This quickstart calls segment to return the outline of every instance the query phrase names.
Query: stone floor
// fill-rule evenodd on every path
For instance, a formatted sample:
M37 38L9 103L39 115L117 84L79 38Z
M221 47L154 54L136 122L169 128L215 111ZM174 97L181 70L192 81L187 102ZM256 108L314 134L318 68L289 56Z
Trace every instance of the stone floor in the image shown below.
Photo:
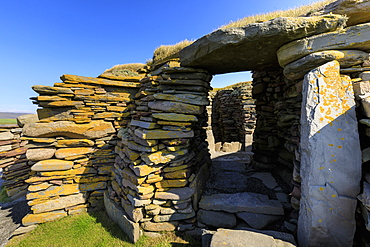
M290 185L286 184L278 175L267 171L254 170L250 163L252 153L248 151L243 152L229 153L221 152L211 153L212 163L210 170L210 177L207 183L205 192L199 204L200 209L198 213L198 218L199 226L207 229L216 230L221 228L234 229L247 229L270 230L285 232L293 238L289 233L295 230L295 225L290 222L289 214L292 210L291 206L289 202Z

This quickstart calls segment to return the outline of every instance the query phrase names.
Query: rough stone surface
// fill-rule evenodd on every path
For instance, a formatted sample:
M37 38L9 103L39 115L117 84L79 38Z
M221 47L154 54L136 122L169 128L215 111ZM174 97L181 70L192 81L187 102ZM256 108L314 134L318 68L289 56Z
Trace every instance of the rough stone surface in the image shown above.
M197 115L201 113L201 109L203 109L199 106L193 105L185 103L169 101L152 101L148 103L149 108L156 110L173 113L188 114L192 114Z
M185 188L176 188L170 189L164 192L156 192L154 197L155 199L172 200L185 200L189 198L193 195L194 191L193 189L188 187L183 187Z
M261 233L253 231L242 230L238 230L218 229L216 233L213 236L211 242L210 247L231 246L236 247L252 246L267 247L275 246L286 247L291 247L296 246L289 242L278 239L266 234Z
M95 151L95 149L90 147L78 147L74 148L64 148L58 149L55 153L55 157L59 159L62 159L67 158L73 156L82 155L91 153Z
M33 165L31 168L32 171L60 171L72 169L73 163L72 161L68 161L55 159L50 159L48 160L42 160Z
M341 64L341 68L350 67L359 64L363 63L365 60L369 58L369 53L361 51L355 50L341 50L343 51L335 50L331 50L329 51L325 51L317 52L310 54L287 65L284 69L284 75L289 79L293 80L302 79L306 73L313 69L326 63L331 61L336 60Z
M33 123L38 121L39 120L37 115L35 114L24 114L26 115L22 115L18 117L17 118L17 123L19 127L23 127L26 123Z
M366 0L337 0L339 1L334 1L334 2L327 5L321 10L312 14L313 15L330 14L328 13L345 15L348 17L347 26L351 26L354 25L361 23L369 22L370 20L369 11L370 13L370 2Z
M355 26L350 27L339 32L331 32L323 34L313 36L291 42L281 47L277 52L279 63L283 68L288 64L312 53L327 50L337 50L350 49L361 50L366 52L370 52L370 23L366 23Z
M199 39L191 45L183 49L180 53L181 66L198 67L206 69L212 73L215 74L239 71L257 70L261 70L272 67L276 68L278 64L277 62L276 51L283 45L291 41L313 35L325 32L334 31L343 26L345 20L342 16L334 15L333 16L306 18L298 17L294 18L288 17L280 17L266 22L249 24L241 28L220 29Z
M237 213L238 218L239 218L245 221L249 225L255 229L262 229L269 225L270 224L280 219L282 217L281 216L262 214L260 214L244 212L239 212L241 213Z
M58 199L46 201L46 202L38 204L32 206L31 209L35 215L36 214L61 209L84 203L85 203L86 199L85 195L80 193L80 194L71 195L58 198Z
M25 226L29 226L31 225L38 224L46 222L51 221L67 216L67 212L63 210L58 210L56 211L48 212L37 214L29 214L25 216L22 220L22 224Z
M235 227L237 223L237 219L235 215L231 213L224 212L220 212L207 210L202 210L202 209L198 211L197 216L198 221L207 225L219 228L233 228Z
M104 203L105 209L109 217L115 222L119 225L123 232L127 235L130 240L131 241L135 243L139 238L140 236L140 229L139 224L134 222L129 219L121 207L118 206L111 200L106 192L105 194L104 192Z
M42 148L38 149L29 149L26 151L26 155L27 159L33 161L37 161L49 159L53 157L55 153L56 149L54 148Z
M149 222L145 222L141 225L144 230L149 231L157 232L166 231L172 231L176 230L176 228L178 224L178 222L163 222L159 223Z
M301 246L316 246L320 245L341 246L351 246L355 229L355 221L354 216L356 208L356 197L359 193L361 174L361 152L358 133L354 99L351 81L339 75L339 64L336 60L325 64L310 72L306 75L303 85L303 98L301 116L301 166L300 174L302 179L301 186L302 191L298 227L298 238Z
M115 130L110 122L106 122L101 120L97 120L86 124L77 124L73 122L67 121L60 121L49 123L36 123L26 124L23 129L23 135L34 137L44 137L65 136L73 138L81 138L92 139L99 138L109 135L107 134L115 133Z
M277 215L284 215L284 210L282 204L278 201L269 199L268 196L260 194L248 192L242 192L244 193L224 194L216 194L209 196L203 196L199 203L199 207L203 209L209 210L220 211L224 211L232 213L241 212L246 212L266 214Z

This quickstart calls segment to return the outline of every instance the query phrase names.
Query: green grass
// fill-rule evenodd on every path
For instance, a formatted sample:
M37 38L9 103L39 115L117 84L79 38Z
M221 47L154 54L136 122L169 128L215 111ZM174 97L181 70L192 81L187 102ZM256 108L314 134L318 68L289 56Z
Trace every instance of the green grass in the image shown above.
M15 119L0 119L0 124L17 124L17 120Z
M0 186L0 202L3 203L11 201L10 197L8 197L6 190L4 186Z
M25 235L11 239L6 247L60 247L79 247L81 246L86 247L107 246L150 247L185 246L201 246L201 243L196 242L192 239L188 239L184 237L178 236L174 233L164 233L161 237L155 238L141 237L136 244L129 243L126 235L121 230L118 225L113 222L104 212L99 212L95 213L84 213L77 215L66 217L56 221L45 223L40 225L33 231Z

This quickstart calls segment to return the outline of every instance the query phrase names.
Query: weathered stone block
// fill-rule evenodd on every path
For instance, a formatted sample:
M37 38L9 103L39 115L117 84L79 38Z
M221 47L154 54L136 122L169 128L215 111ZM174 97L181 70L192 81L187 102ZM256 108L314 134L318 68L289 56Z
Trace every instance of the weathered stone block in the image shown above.
M356 49L367 52L370 52L370 41L368 33L370 32L370 24L366 23L355 26L350 27L339 32L332 32L309 37L304 39L294 41L287 44L281 47L277 52L279 63L282 67L307 55L317 52L325 50L331 50Z
M58 149L55 153L55 157L59 159L60 159L69 158L67 157L82 155L91 153L95 151L95 149L90 147L78 147L74 148L64 148Z
M277 215L284 215L284 209L282 205L279 201L269 199L268 196L260 194L248 192L242 192L244 193L224 194L216 194L209 196L203 196L199 203L199 207L206 210L223 211L232 213L241 212L246 212L266 214Z
M358 133L354 99L351 81L339 75L339 62L334 61L325 64L310 72L306 75L303 85L303 96L301 116L301 163L300 167L301 183L301 189L300 212L298 224L298 237L300 246L315 246L320 245L343 246L351 246L355 230L355 223L356 197L359 193L361 176L361 152ZM355 34L348 31L349 39L345 39L345 43L353 38L350 34L360 37L363 33L359 32ZM337 41L332 34L328 34L332 41ZM342 33L336 33L336 37L342 37Z
M188 114L198 115L202 113L202 107L194 105L184 103L169 101L152 101L148 103L149 108L156 110L173 113Z
M55 211L37 214L28 214L22 219L22 223L24 226L28 226L36 224L38 224L51 221L67 216L67 212L63 210L59 210Z
M183 49L180 53L181 66L198 67L206 69L212 73L217 74L229 72L256 70L260 71L267 68L276 67L277 63L276 51L282 46L288 42L317 34L333 31L344 26L346 17L335 15L316 17L280 17L265 22L249 24L240 28L236 28L220 29L199 39L191 45Z
M159 223L149 222L145 222L141 225L144 230L149 231L157 232L166 231L172 231L176 230L176 228L178 224L178 222L165 222Z
M43 137L66 136L72 138L81 138L94 139L104 137L108 135L116 132L116 131L111 123L100 120L96 120L86 124L77 124L73 122L67 121L60 121L49 123L36 123L26 124L23 129L23 135L33 137Z
M46 160L51 158L54 156L56 149L54 148L40 148L38 149L28 149L26 153L26 156L28 160L35 161Z
M194 132L192 130L190 131L185 132L183 131L176 131L156 130L144 130L136 129L134 133L135 133L135 135L142 139L156 139L154 140L163 139L167 139L186 138L190 138L194 136Z
M64 196L54 200L50 200L46 202L34 205L31 208L34 214L37 214L50 211L54 211L56 210L65 208L84 203L86 202L86 199L84 194L76 194L74 195Z
M153 113L152 116L153 117L157 119L159 119L169 121L187 122L197 122L198 120L196 116L192 115L181 114L173 113Z
M42 160L33 165L31 168L32 171L60 171L67 170L71 169L74 163L72 162L74 161L68 161L55 159L51 159L49 160Z
M235 227L237 223L237 219L235 215L231 213L215 211L206 210L200 209L197 214L197 218L200 222L209 226L220 228L233 228Z
M105 193L104 194L104 201L105 209L109 217L120 226L120 227L128 237L131 241L135 243L138 240L140 236L140 230L139 223L136 223L132 221L128 218L126 214L121 207L115 204L109 197L107 192Z

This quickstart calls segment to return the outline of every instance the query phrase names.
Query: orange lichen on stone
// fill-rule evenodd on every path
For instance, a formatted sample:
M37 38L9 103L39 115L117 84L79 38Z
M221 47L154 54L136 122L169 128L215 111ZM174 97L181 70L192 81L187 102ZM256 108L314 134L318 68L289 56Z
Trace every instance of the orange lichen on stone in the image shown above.
M95 151L95 149L90 147L78 147L74 148L66 148L58 149L55 153L55 157L59 158L57 159L62 159L73 156L82 155L91 153Z

